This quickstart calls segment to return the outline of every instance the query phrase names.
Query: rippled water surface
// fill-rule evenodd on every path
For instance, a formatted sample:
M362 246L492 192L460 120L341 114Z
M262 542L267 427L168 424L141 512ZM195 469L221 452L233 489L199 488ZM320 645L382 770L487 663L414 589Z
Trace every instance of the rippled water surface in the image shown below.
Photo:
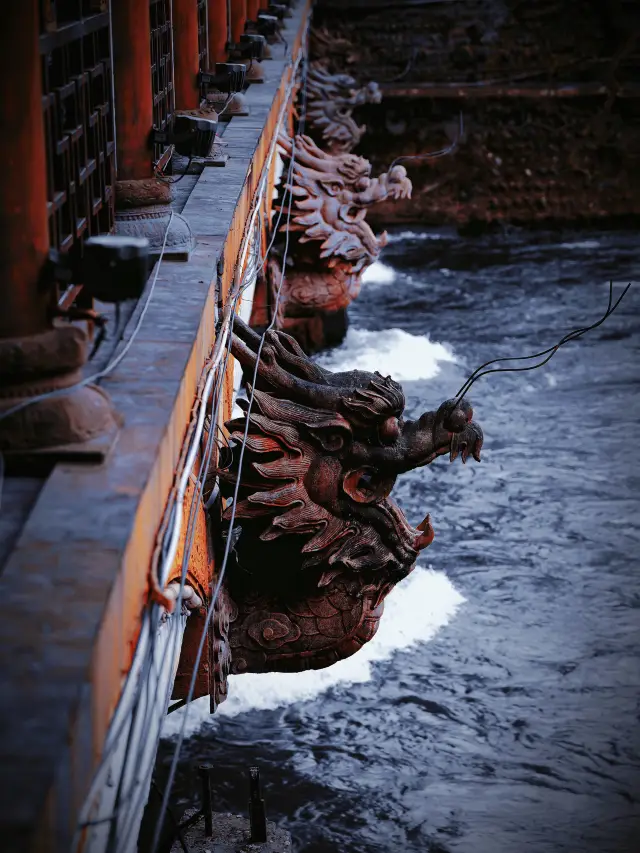
M421 559L438 574L422 573L412 595L400 596L385 618L426 626L353 676L308 689L306 702L278 675L263 686L258 706L280 705L272 710L252 710L250 693L233 714L207 723L186 742L177 793L193 798L191 765L209 759L221 768L214 783L217 810L246 811L246 767L257 763L263 770L269 816L290 828L298 853L421 853L434 850L467 853L635 853L640 850L640 560L638 425L640 410L640 284L603 327L560 351L544 370L487 377L476 384L470 397L486 436L482 464L450 465L444 459L400 479L394 495L414 524L430 510L437 538ZM355 357L403 379L410 417L452 396L469 371L487 359L544 349L573 327L591 323L607 304L607 283L640 279L637 236L619 233L527 234L517 232L466 240L451 233L396 235L351 312L352 329L346 344L328 357L338 369L354 366Z

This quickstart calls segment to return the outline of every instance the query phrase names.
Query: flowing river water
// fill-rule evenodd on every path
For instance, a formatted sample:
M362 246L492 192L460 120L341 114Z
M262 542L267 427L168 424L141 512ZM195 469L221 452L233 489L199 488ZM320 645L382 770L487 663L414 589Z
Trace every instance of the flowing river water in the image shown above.
M247 813L247 766L261 766L269 817L291 830L296 853L636 853L640 850L640 472L637 429L640 416L640 285L634 285L616 313L599 329L562 349L544 369L526 373L493 375L480 380L469 395L485 435L482 463L448 464L447 458L400 478L393 495L414 525L430 510L436 535L414 572L392 594L378 635L360 654L325 671L301 674L232 677L229 701L210 719L202 699L190 710L175 795L190 803L198 797L192 767L206 760L215 764L215 810ZM592 323L606 307L610 279L620 286L640 278L638 236L624 232L534 233L509 230L469 240L449 231L396 233L350 310L351 327L345 344L320 359L327 367L377 369L403 382L410 418L452 396L470 371L488 359L543 350L572 328ZM170 716L160 762L168 762L183 712Z

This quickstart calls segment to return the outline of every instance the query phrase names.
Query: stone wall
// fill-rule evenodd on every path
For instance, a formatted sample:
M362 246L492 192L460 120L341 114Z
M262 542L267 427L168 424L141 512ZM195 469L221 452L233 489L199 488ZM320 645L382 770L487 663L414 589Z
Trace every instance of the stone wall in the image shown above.
M386 168L395 157L435 152L458 142L454 152L441 158L404 162L414 183L412 200L377 208L376 215L381 221L468 222L506 221L525 224L549 221L574 221L633 216L640 213L640 5L614 0L610 3L540 0L534 4L517 0L459 0L455 2L349 3L321 0L315 16L314 56L363 80L378 80L383 91L383 103L362 108L355 117L369 128L357 152L372 160L375 170Z

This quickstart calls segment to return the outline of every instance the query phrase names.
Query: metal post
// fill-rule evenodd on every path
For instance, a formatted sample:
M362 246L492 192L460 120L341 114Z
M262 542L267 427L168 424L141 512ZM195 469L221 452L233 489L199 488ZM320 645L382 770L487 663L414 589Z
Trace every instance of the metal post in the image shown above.
M265 804L261 794L260 773L259 768L253 767L249 769L250 783L250 802L249 806L250 812L251 843L265 843L267 840L267 826Z
M202 808L204 816L205 828L205 837L211 838L213 834L212 804L211 778L210 774L213 767L208 764L198 766L198 773L200 777L202 796Z

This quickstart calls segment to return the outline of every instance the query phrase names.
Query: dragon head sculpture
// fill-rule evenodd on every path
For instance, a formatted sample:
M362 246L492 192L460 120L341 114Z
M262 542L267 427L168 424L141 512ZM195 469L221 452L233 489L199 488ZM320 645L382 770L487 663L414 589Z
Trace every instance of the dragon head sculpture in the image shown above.
M281 134L279 141L285 160L285 176L293 162L289 182L284 186L291 191L294 200L291 215L287 217L280 230L291 232L294 244L289 253L293 263L285 272L281 302L283 314L288 317L303 317L323 312L328 313L345 308L359 293L362 272L375 261L386 242L386 234L377 237L366 221L367 209L385 199L410 198L412 185L403 166L396 166L376 179L371 177L371 165L366 159L349 153L326 154L308 136L297 136L293 139ZM274 261L271 273L272 281L280 279L280 266Z
M233 494L238 474L240 447L247 433L235 518L241 529L228 577L227 591L234 604L229 636L233 672L295 671L325 667L356 652L375 632L382 613L384 597L395 584L410 573L421 550L434 538L429 516L413 528L389 496L398 474L429 464L440 455L480 458L482 433L467 402L448 401L412 422L402 418L405 402L402 388L392 378L361 371L332 373L312 363L292 338L281 332L269 332L262 348L252 410L228 425L234 444L230 468L219 471L225 495ZM260 338L237 319L231 352L250 373L255 369ZM228 519L233 511L230 505L225 512Z
M360 86L353 77L347 74L332 74L324 62L313 62L310 67L307 77L307 119L312 130L316 131L331 153L347 152L352 150L360 141L366 130L366 125L357 125L352 116L354 109L367 103L379 104L383 96L377 83L373 82Z

